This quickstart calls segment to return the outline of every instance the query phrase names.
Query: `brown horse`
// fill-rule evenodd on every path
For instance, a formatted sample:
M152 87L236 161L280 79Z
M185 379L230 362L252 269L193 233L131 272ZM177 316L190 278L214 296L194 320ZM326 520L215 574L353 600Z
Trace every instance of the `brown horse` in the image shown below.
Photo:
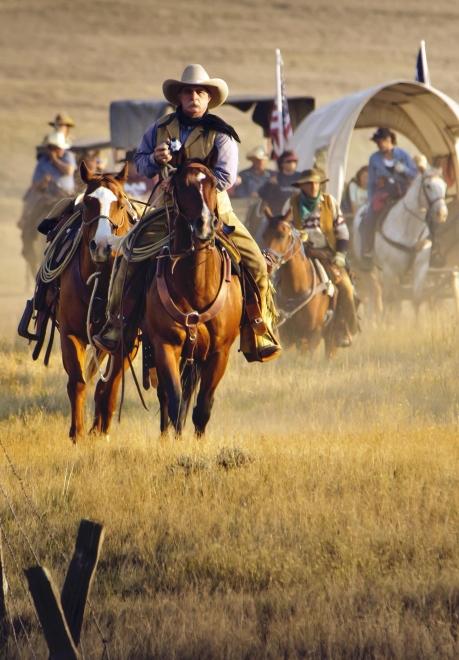
M329 317L329 311L333 306L333 301L327 293L327 287L322 281L317 266L306 256L300 234L288 220L289 213L283 216L270 216L269 210L266 215L268 221L262 236L262 241L274 263L273 272L277 294L277 306L284 311L284 318L278 323L284 345L295 344L312 352L316 349L323 337L325 341L325 349L327 357L331 357L335 350L332 332L328 330L327 321Z
M242 296L239 278L231 275L231 265L227 253L217 248L216 239L219 221L216 215L216 179L206 167L198 163L190 163L183 166L173 177L173 194L177 208L172 227L174 237L170 252L166 251L159 256L157 272L147 293L145 322L149 340L154 350L158 379L158 393L161 415L161 433L166 432L171 421L177 435L182 432L192 395L200 382L196 403L192 417L197 436L203 434L210 417L215 391L226 369L230 349L238 334L242 313Z
M85 284L91 275L99 273L98 293L104 303L106 300L113 261L112 252L115 236L122 236L129 230L132 217L132 209L122 187L127 175L127 166L117 175L90 172L83 161L80 167L81 178L87 186L82 202L82 234L78 249L67 267L60 276L60 290L57 311L63 363L68 376L67 390L71 406L71 423L69 435L74 441L84 433L84 408L86 385L84 373L86 348L88 344L87 319L92 287ZM107 382L99 379L95 393L95 413L91 432L108 434L116 402L117 393L125 362L120 355L113 357ZM103 357L99 352L99 360Z

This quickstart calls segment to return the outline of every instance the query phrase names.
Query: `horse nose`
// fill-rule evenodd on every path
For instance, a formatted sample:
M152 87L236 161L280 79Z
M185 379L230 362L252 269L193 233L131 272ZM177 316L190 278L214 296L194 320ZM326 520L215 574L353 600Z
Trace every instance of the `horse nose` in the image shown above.
M95 240L93 239L92 239L89 244L89 247L92 252L95 252L97 248L97 244Z
M446 222L448 215L448 209L446 205L442 205L439 210L437 214L437 222L442 223Z

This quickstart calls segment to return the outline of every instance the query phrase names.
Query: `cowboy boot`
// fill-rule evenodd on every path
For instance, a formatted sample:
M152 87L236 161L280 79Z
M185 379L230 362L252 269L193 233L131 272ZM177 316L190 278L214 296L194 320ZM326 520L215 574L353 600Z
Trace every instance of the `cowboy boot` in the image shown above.
M269 288L262 302L261 311L261 317L258 330L249 324L244 324L241 330L241 334L240 347L246 358L250 362L256 361L265 362L275 359L280 356L281 350L281 346L275 330L275 323L277 316L271 292L271 288Z
M124 292L135 271L135 264L129 263L125 258L120 258L116 266L117 269L114 276L107 306L106 321L100 332L92 337L93 342L99 349L109 353L116 353L120 346L123 332L123 320L121 316L121 306Z

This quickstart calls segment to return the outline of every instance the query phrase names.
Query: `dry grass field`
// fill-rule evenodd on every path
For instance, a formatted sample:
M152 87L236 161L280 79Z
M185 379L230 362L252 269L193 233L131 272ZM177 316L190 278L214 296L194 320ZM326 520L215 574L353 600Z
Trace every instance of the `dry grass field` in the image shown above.
M68 424L64 380L56 353L49 371L31 361L26 349L4 343L0 366L4 379L0 429L2 442L15 466L21 485L0 450L2 480L17 516L42 561L62 581L66 565L60 553L69 554L81 516L104 522L106 535L91 601L110 642L111 657L238 658L242 657L455 658L459 652L459 549L459 466L456 326L446 312L442 317L364 333L355 347L327 367L319 357L311 362L292 349L277 365L247 365L237 353L218 395L208 437L198 443L188 430L183 440L159 440L155 398L149 395L150 413L143 412L130 386L122 423L114 426L110 441L87 439L75 448L66 439ZM9 554L5 549L16 604L41 658L45 650ZM2 519L20 567L34 563L31 552L3 501ZM88 658L100 657L103 645L89 617L82 640ZM29 649L23 635L20 642L27 658ZM38 522L35 511L45 518Z
M234 2L121 0L88 1L0 0L0 39L2 102L0 106L0 223L2 255L0 277L0 481L18 520L0 491L0 523L10 546L3 540L10 606L18 638L0 651L0 657L46 657L45 645L23 587L20 569L35 563L28 541L61 585L81 517L103 522L107 531L90 601L108 641L110 658L459 658L459 464L458 325L448 308L413 319L409 312L391 325L365 329L350 350L341 352L332 365L288 350L277 364L249 365L235 352L217 399L206 440L195 441L189 428L181 441L159 440L156 398L148 393L149 413L144 412L129 381L121 424L114 425L110 440L87 438L74 448L67 439L68 406L58 349L49 368L32 361L26 345L13 336L27 291L15 221L34 166L34 147L47 131L46 123L61 108L77 119L77 137L108 136L108 103L114 99L159 96L163 78L178 76L188 60L204 63L212 75L225 77L233 92L274 92L274 47L283 49L289 93L315 95L319 104L356 89L390 79L412 77L419 39L427 39L432 82L459 100L457 29L459 6L449 1L412 0L360 3L355 0L326 0L318 6L299 0ZM85 658L101 658L104 645L89 613L82 636ZM232 116L243 138L242 155L261 138L244 117Z

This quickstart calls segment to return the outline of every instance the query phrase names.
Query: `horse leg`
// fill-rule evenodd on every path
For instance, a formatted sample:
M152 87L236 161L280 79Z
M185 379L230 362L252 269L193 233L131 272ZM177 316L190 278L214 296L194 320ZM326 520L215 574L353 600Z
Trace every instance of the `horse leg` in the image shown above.
M199 437L205 433L206 426L209 421L214 400L214 393L226 369L229 357L229 347L220 349L220 351L210 356L206 362L202 365L201 374L201 382L196 404L193 413L192 418L195 428L195 434Z
M121 381L123 370L126 370L128 366L127 356L121 365L121 357L118 353L110 358L113 362L112 371L110 377L107 382L99 380L97 384L94 398L95 404L95 410L93 424L89 433L99 433L108 436L113 415L115 410L119 387Z
M160 430L162 435L167 435L168 429L170 424L170 420L168 410L168 406L167 393L159 382L157 389L157 394L160 406Z
M84 433L84 407L86 391L86 385L83 373L83 369L85 358L85 344L79 339L72 334L61 333L61 344L63 364L68 377L67 388L68 395L71 407L71 424L69 432L69 437L74 441Z
M167 428L165 408L165 401L167 401L167 409L168 415L174 426L177 435L181 434L183 426L182 401L182 391L179 367L181 346L174 346L157 342L154 347L155 348L156 364L159 383L158 392L161 408L161 431L164 432Z

